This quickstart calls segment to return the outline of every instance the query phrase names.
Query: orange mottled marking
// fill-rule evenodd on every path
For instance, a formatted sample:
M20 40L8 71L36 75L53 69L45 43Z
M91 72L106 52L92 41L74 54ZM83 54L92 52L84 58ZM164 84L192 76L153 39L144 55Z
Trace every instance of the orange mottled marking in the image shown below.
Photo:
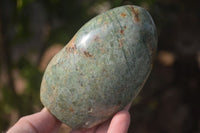
M74 110L71 106L69 109L70 112L74 112Z
M139 16L139 12L138 9L133 8L135 7L130 6L131 9L134 17L134 22L138 23L140 20Z
M122 35L124 35L124 30L122 28L120 31L121 36Z
M93 57L93 55L92 55L87 51L83 51L83 52L86 58L87 57Z
M68 52L72 52L76 53L77 52L76 43L75 45L76 34L70 41L66 47L66 51Z
M123 46L123 40L121 38L119 41L119 48L122 48Z
M120 16L124 18L124 16L125 18L127 14L123 12L123 13L120 14Z

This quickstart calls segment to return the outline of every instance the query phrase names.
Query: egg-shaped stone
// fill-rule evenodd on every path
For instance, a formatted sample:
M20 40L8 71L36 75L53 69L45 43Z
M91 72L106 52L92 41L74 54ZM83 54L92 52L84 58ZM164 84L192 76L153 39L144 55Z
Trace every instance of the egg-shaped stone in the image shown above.
M52 59L46 69L41 86L41 100L44 106L57 118L62 122L74 129L90 128L109 119L116 113L121 110L134 99L141 89L150 73L152 66L153 57L155 53L157 45L157 35L154 23L149 13L143 8L131 5L127 5L112 9L95 17L88 22L78 31L67 45L58 53Z

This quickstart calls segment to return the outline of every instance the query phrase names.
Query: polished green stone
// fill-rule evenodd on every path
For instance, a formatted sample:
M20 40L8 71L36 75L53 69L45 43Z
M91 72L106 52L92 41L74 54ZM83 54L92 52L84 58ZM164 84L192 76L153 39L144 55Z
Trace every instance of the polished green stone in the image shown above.
M117 112L123 109L130 101L134 99L141 89L150 73L152 66L153 57L155 53L157 45L157 35L154 23L149 13L144 9L140 7L131 5L126 5L108 11L99 15L88 22L79 30L68 44L57 54L53 58L49 64L44 74L41 86L41 100L45 107L62 122L74 129L89 128L94 126L112 117Z

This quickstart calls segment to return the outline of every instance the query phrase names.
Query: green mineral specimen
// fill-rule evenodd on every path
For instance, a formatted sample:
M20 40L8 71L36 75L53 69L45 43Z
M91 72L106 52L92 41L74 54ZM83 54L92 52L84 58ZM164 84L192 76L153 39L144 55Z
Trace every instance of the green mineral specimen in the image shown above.
M107 120L113 116L116 113L121 110L131 101L135 98L143 86L152 69L153 57L155 53L157 45L157 35L154 23L149 13L144 9L140 7L131 5L126 5L110 10L95 17L85 24L75 35L72 39L50 62L44 74L41 86L41 100L45 107L56 117L62 122L74 129L90 128Z

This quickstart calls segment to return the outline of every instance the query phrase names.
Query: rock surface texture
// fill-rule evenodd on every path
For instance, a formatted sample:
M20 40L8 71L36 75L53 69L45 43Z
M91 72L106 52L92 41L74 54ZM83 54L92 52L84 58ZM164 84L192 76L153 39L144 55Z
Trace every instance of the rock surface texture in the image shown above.
M141 7L130 5L115 8L97 16L85 24L75 35L72 39L50 62L44 74L41 86L41 100L45 107L62 122L74 129L90 128L112 117L117 112L123 109L129 102L135 98L143 86L152 68L153 57L155 53L157 45L157 35L154 23L151 17L147 11Z

